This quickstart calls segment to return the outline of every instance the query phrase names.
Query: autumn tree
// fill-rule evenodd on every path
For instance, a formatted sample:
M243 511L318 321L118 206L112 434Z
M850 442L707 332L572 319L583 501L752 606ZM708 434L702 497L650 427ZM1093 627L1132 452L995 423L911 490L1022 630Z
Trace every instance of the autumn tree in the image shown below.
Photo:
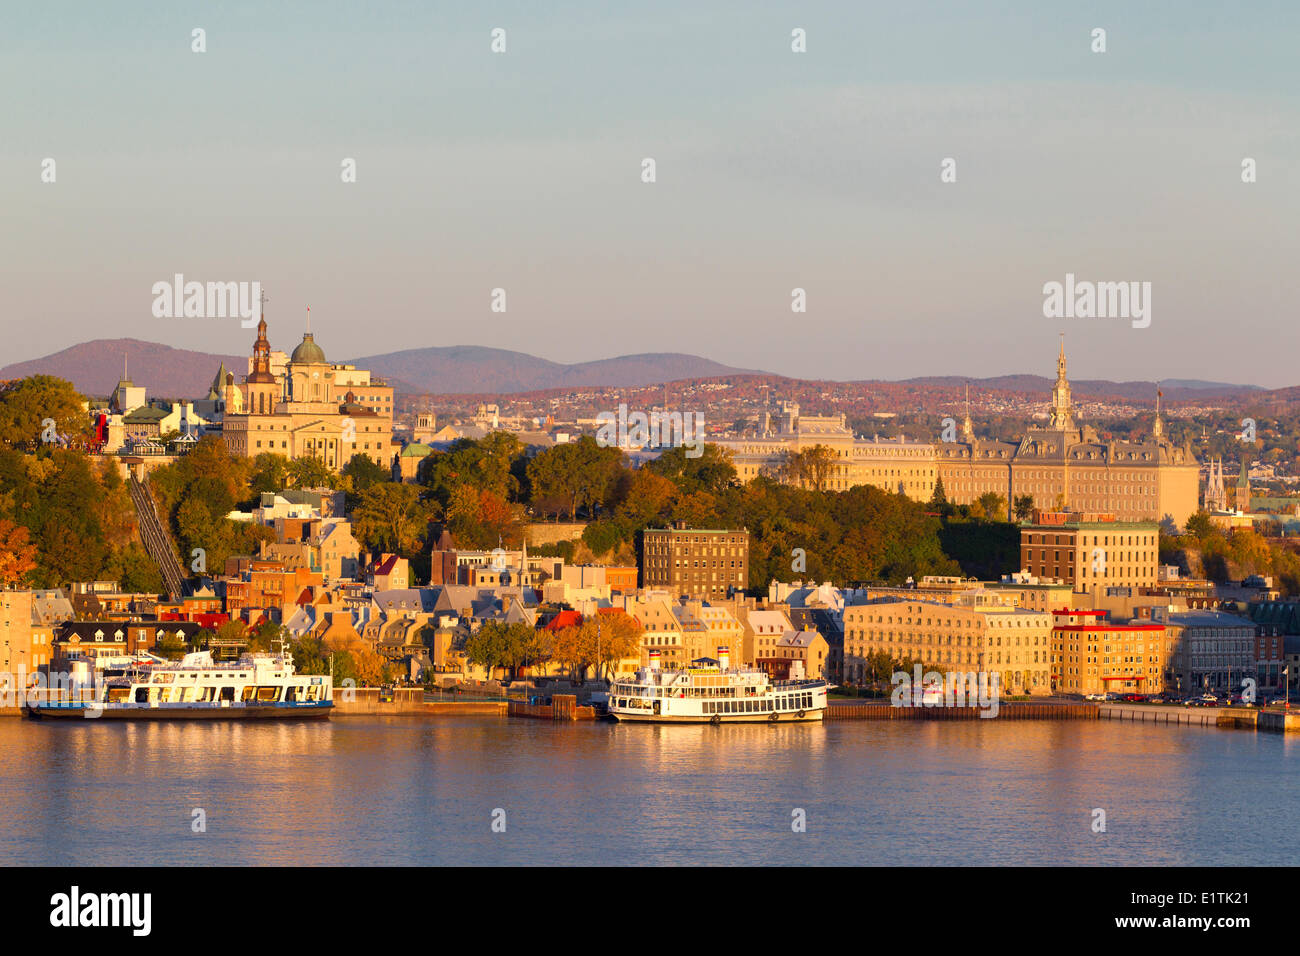
M337 688L345 678L351 678L362 686L373 686L382 681L385 670L384 661L370 644L354 632L328 635L322 639L322 652L327 656L334 655L334 683Z
M31 543L29 530L7 519L0 519L0 587L15 587L23 584L28 576L37 567L37 547Z
M597 675L600 679L611 673L619 662L631 658L639 658L643 628L634 617L620 610L610 613L598 613L585 619L579 629L581 640L588 652L589 659L598 667Z
M510 670L510 679L514 680L521 666L536 663L542 654L542 646L535 628L521 622L508 624L498 621L487 621L466 639L465 652L469 661L485 668L489 674L498 666Z
M514 546L523 539L522 507L507 502L496 493L487 489L476 489L469 485L461 485L455 489L448 503L446 513L447 525L455 540L463 546L487 550L501 546Z
M653 472L672 481L680 493L685 494L701 491L716 495L738 486L738 479L730 451L715 444L706 443L698 455L692 455L690 450L681 445L669 449L645 466Z
M791 452L786 452L782 470L784 479L793 484L816 491L825 491L835 471L836 455L834 450L824 445L818 444L808 448Z
M390 481L392 476L389 469L371 459L368 455L361 453L353 456L342 470L345 486L352 494L357 495L376 484Z
M516 500L521 490L521 477L525 472L525 448L516 436L504 431L493 431L481 439L458 438L445 452L435 452L421 464L421 480L432 496L446 507L457 489L465 486L488 491L505 501Z

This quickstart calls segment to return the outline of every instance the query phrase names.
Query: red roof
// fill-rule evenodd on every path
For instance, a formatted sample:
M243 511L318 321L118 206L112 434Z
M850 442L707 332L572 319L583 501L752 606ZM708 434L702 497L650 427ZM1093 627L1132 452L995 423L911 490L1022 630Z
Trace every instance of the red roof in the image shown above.
M565 627L578 626L582 623L583 617L579 612L571 610L561 610L551 621L546 624L544 629L551 630L558 630Z
M1052 630L1059 631L1164 631L1164 626L1160 624L1128 625L1123 625L1104 623L1096 624L1072 625L1056 625Z

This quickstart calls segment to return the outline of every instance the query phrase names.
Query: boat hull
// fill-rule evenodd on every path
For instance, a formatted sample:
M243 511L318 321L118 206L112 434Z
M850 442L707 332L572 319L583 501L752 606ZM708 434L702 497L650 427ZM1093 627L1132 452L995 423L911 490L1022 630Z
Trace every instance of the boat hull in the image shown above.
M220 707L196 707L192 705L105 705L101 707L32 705L25 706L26 717L38 720L73 720L77 721L118 720L310 720L328 719L332 706L311 705L287 706L273 704Z
M807 711L801 718L797 713L781 713L776 715L777 720L772 719L773 714L691 715L656 715L652 713L640 714L616 712L611 712L610 716L619 721L639 723L692 724L720 724L749 723L774 725L804 722L818 722L824 719L824 710Z

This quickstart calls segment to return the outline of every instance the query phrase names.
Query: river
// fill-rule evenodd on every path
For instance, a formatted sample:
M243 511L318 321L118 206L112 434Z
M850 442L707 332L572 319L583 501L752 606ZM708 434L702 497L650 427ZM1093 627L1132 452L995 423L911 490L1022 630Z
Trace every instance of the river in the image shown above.
M1291 864L1300 838L1300 740L1253 732L1108 722L832 722L820 725L658 726L480 718L342 718L312 723L45 723L0 719L0 863L65 865L200 864L583 864L1166 865Z

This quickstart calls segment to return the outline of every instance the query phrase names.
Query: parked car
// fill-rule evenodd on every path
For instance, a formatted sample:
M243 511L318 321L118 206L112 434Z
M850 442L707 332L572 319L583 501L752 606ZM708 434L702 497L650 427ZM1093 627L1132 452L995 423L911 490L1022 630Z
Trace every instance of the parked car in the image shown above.
M1139 693L1129 693L1122 696L1123 702L1140 703L1148 702L1147 696Z
M1215 695L1204 695L1194 698L1190 698L1184 702L1184 706L1201 707L1212 707L1221 706L1221 701Z
M1107 699L1107 695L1099 693L1085 694L1085 700L1092 701L1103 701Z

